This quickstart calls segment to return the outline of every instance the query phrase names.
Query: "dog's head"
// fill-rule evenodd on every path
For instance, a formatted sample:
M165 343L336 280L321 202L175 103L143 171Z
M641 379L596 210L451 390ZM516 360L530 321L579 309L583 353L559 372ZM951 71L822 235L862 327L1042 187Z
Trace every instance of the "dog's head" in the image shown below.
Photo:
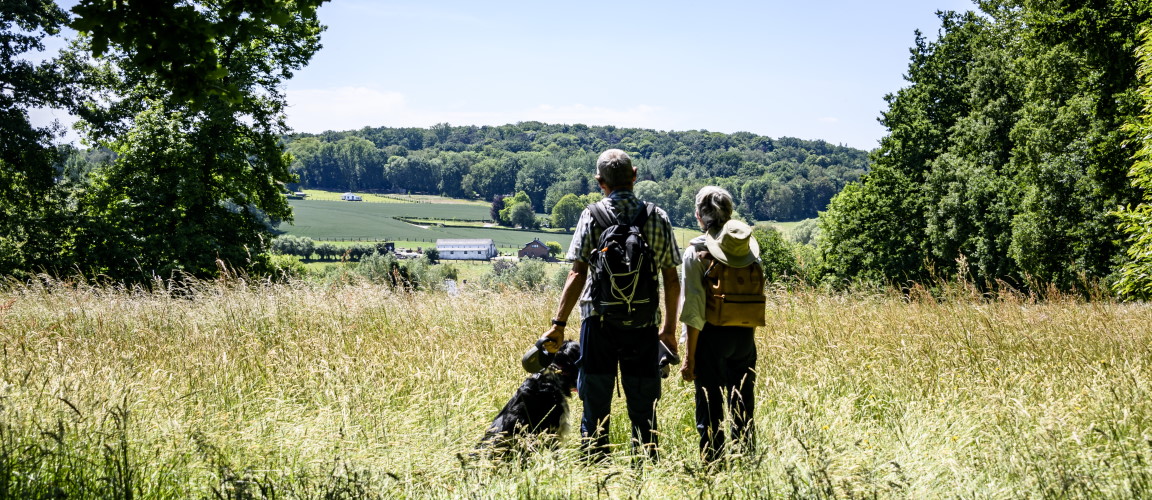
M578 364L580 357L580 350L578 342L572 341L565 341L557 352L552 355L551 363L548 368L555 371L559 375L564 388L569 392L575 391L578 369Z
M570 372L575 373L577 368L577 363L580 357L579 343L575 341L564 341L558 351L552 355L550 367L558 371L566 373Z

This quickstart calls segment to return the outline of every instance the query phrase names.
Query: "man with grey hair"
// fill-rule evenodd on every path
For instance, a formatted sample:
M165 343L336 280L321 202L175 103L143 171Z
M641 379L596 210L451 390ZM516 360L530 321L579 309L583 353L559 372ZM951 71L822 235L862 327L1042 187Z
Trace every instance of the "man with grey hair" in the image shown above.
M632 445L654 459L657 455L657 446L655 406L661 395L661 378L657 362L661 340L674 353L677 347L675 335L680 288L677 271L679 249L676 245L671 224L664 210L649 206L632 194L637 172L626 152L610 148L597 159L595 178L606 197L582 211L566 259L573 262L551 328L545 332L547 350L555 351L563 341L567 319L575 305L580 305L582 321L580 336L581 358L578 379L578 393L584 405L581 427L581 447L594 458L601 458L607 455L610 410L618 369L632 426ZM652 251L655 268L663 279L664 311L662 323L659 307L651 307L651 317L635 318L642 327L627 329L606 320L597 312L593 294L595 276L589 278L589 265L605 228L594 221L593 208L615 215L617 221L633 221L646 212L652 215L639 224L643 238Z

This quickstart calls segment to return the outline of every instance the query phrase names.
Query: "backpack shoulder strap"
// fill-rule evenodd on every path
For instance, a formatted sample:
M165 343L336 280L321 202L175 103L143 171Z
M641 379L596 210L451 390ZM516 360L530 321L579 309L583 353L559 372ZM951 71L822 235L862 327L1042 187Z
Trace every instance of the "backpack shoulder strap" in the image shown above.
M654 213L655 205L647 202L641 201L641 208L632 220L630 225L642 228L651 214Z
M600 228L605 229L616 224L612 216L601 203L595 202L587 206L592 216L594 221Z
M589 204L588 208L595 222L602 228L606 228L613 225L622 224L618 216L614 217L600 202ZM651 203L641 201L642 206L634 218L628 225L642 227L655 210L655 205Z

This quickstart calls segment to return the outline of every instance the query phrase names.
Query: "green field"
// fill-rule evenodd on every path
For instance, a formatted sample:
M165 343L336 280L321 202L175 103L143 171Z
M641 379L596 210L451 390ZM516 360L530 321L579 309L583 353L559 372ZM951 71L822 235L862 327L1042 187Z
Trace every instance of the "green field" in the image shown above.
M536 238L546 241L556 241L566 248L571 238L570 234L515 230L503 228L419 226L396 220L395 217L415 217L449 221L453 219L476 220L489 218L489 208L485 205L459 203L361 202L348 202L310 199L306 200L290 200L295 220L295 224L282 224L279 229L287 234L307 237L320 241L363 240L398 241L429 244L440 238L490 238L502 249L519 249Z
M491 238L504 254L520 249L534 238L544 241L557 241L567 250L572 236L566 233L516 230L497 227L483 227L479 222L460 222L461 227L444 227L433 224L410 224L394 218L398 217L445 221L444 225L453 225L452 220L473 221L489 219L489 204L470 200L456 200L434 196L386 195L362 194L365 202L351 202L339 201L340 193L308 190L306 200L288 200L294 211L295 224L283 224L278 228L286 234L308 237L318 241L394 241L404 248L426 247L441 238ZM693 237L700 235L698 228L678 228L674 229L677 242L682 250ZM785 236L800 222L772 222Z

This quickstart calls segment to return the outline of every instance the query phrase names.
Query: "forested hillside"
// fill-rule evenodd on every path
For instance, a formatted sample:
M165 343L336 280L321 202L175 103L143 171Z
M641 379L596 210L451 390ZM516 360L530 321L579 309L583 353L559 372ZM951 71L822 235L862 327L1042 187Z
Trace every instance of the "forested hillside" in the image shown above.
M295 159L292 167L303 187L339 190L418 192L491 200L494 196L525 192L537 212L549 213L563 195L597 191L592 176L596 156L605 149L618 147L632 154L639 171L638 194L666 208L677 224L693 226L693 197L700 186L716 183L731 190L745 216L759 220L796 220L814 217L846 183L859 179L868 169L867 153L858 149L793 138L774 139L745 132L730 134L702 131L669 132L607 126L561 125L525 122L495 127L437 125L431 128L367 128L356 131L295 135L287 146Z
M1064 288L1112 278L1125 258L1124 234L1118 227L1117 209L1141 201L1142 190L1131 185L1128 178L1134 153L1149 136L1129 133L1141 110L1137 64L1138 31L1152 19L1152 3L1112 0L1093 2L981 2L982 13L945 13L937 41L917 37L906 78L910 85L887 97L889 105L881 120L890 131L873 154L872 171L859 183L850 185L836 197L821 222L828 269L838 277L904 281L960 274L983 284L1001 280L1015 286L1054 283Z

